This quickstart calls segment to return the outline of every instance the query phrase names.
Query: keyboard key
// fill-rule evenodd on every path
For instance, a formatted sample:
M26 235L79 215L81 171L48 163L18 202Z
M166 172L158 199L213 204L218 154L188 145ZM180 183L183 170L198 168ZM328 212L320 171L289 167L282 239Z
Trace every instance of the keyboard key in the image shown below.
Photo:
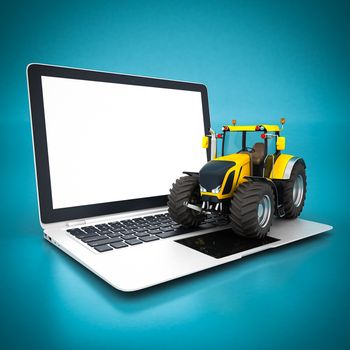
M136 218L132 221L139 223L146 221L143 219L145 218Z
M110 228L109 225L105 224L98 224L100 225L95 225L95 229L96 228L102 231L107 230Z
M169 221L169 219L165 217L163 218L158 219L160 220L160 222L164 223Z
M123 226L118 226L120 227L111 227L111 229L110 230L114 232L121 231L127 229Z
M180 228L174 231L164 232L157 234L158 237L162 238L166 238L170 237L187 233L196 231L198 230L199 232L200 228L189 229L181 228Z
M162 228L160 229L164 232L168 232L173 231L176 229L172 227L165 227L167 228Z
M112 238L116 237L120 237L121 235L122 234L115 232L111 232L113 233L108 233L107 236Z
M100 252L103 252L113 250L110 246L106 245L103 245L99 246L93 248Z
M123 235L130 235L135 233L135 232L131 230L127 230L123 232Z
M162 231L158 229L156 230L149 230L148 232L151 234L157 234L162 232Z
M141 232L135 233L135 236L140 237L149 236L149 235L147 231L145 232Z
M111 240L114 242L118 242L123 241L123 238L119 236L120 237L111 237Z
M143 232L147 231L147 229L143 227L144 228L138 228L133 230L133 231L138 232Z
M109 243L110 239L109 238L107 239L103 239L91 241L86 242L89 246L94 247L98 246L99 245L104 245Z
M93 226L84 226L86 227L82 227L80 228L86 232L89 231L95 231L93 232L99 231Z
M92 235L90 235L86 237L83 237L81 240L85 243L94 241L99 240L107 239L109 237L105 236L101 236L96 234Z
M127 231L124 229L119 229L114 231L112 232L114 232L122 234L125 234Z
M138 226L135 224L125 224L124 227L125 229L129 230L133 228L137 228Z
M91 233L84 233L86 234L78 235L73 236L76 237L76 238L81 240L82 239L88 237L92 237L90 236L95 235L95 233L89 234Z
M101 232L98 230L86 230L85 232L89 234L98 234Z
M75 236L83 235L87 235L85 234L87 233L78 228L74 228L76 229L69 229L66 231Z
M141 240L145 242L148 242L156 240L159 240L159 238L155 236L143 236L145 237L140 237L140 241Z
M115 223L110 223L109 226L113 228L121 228L124 226L122 224L118 223L119 224Z
M136 239L126 240L125 242L130 245L134 245L142 243L143 242L139 240L135 238Z
M99 245L115 243L115 242L119 242L123 239L120 239L118 236L117 238L113 238L109 239L99 240L91 242L87 242L88 245L94 247Z
M164 223L160 225L160 229L167 228L165 227L169 227L172 225L169 223Z
M112 247L117 249L129 246L125 243L123 242L117 242L110 245L112 246Z
M121 237L114 237L116 238L112 238L109 240L109 244L112 243L119 242L123 241L123 238Z
M100 234L108 234L112 232L111 230L106 230L104 229L98 232Z
M120 221L120 223L126 226L132 224L130 225L134 224L132 220L124 220Z
M128 234L130 235L124 235L123 238L125 240L133 239L137 237L136 236L132 234Z

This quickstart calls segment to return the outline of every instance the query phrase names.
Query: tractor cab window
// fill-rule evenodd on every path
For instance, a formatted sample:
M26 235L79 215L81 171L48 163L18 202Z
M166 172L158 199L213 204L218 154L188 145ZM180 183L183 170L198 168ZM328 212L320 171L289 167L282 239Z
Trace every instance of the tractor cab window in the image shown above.
M266 149L268 143L267 139L261 138L262 132L248 131L241 132L226 132L223 140L222 155L225 155L235 153L245 153L249 154L251 159L253 170L253 176L263 176L263 172L265 159L267 154Z
M244 152L255 153L257 147L261 153L261 149L265 153L265 144L264 140L260 137L261 133L259 132L226 132L225 137L222 144L222 155L232 154L233 153Z
M264 141L261 137L262 132L246 132L246 144L245 151L248 151L253 153L256 152L256 149L259 148L259 150L264 150L264 145L265 145ZM244 145L241 147L244 148Z
M271 139L268 140L268 153L271 154L276 153L277 151L276 147L277 135L274 133L276 136L271 138Z
M222 140L222 144L221 151L222 155L225 155L239 152L242 148L242 132L226 132L225 134L225 138L226 139Z

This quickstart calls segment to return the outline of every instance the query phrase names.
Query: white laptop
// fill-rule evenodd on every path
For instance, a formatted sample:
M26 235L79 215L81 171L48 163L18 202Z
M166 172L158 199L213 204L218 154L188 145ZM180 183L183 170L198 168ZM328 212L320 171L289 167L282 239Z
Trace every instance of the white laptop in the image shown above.
M123 291L136 291L235 260L262 250L273 248L329 230L330 226L300 219L289 221L275 220L267 238L263 240L247 240L234 235L224 220L210 219L198 228L184 229L171 220L167 213L167 195L172 183L186 171L198 171L208 160L208 152L201 147L201 138L210 128L207 88L200 84L37 64L30 64L27 69L40 217L45 239L63 251L114 287Z

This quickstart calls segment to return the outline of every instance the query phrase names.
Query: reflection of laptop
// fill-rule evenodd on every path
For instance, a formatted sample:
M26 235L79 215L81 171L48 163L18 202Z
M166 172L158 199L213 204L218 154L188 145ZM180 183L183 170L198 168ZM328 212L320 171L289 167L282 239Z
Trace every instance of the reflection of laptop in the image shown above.
M201 227L189 230L180 227L168 217L166 208L167 194L172 182L185 170L196 171L207 161L207 155L200 145L202 135L210 129L207 92L204 85L198 84L42 65L33 64L28 67L28 77L40 215L45 238L113 286L124 291L138 290L234 260L252 253L284 244L328 230L329 226L301 220L274 223L270 235L263 241L244 240L233 235L231 230L227 230L225 220L210 216Z

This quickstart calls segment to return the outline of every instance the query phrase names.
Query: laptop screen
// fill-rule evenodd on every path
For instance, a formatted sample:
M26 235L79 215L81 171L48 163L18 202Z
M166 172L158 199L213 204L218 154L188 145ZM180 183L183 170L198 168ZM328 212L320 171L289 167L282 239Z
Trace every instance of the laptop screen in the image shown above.
M135 209L151 207L153 203L147 199L163 198L163 202L155 201L153 205L166 204L166 196L172 183L186 171L198 171L207 161L206 150L201 148L201 139L204 134L204 124L203 91L199 89L173 88L159 84L143 84L92 79L77 79L71 76L44 74L40 75L42 111L46 135L46 148L49 182L50 212L53 213L68 209L73 213L75 208L98 208L98 204L117 203L130 204L107 210L97 210L81 211L72 217L86 217L133 209L132 200L144 199L143 205L135 206ZM73 216L67 211L61 218L65 219ZM36 119L32 107L32 119ZM37 171L39 177L44 175Z
M206 153L201 147L201 139L203 135L203 117L201 93L197 91L176 90L153 87L138 86L42 76L44 110L46 126L53 209L163 195L167 193L172 182L185 170L197 171L206 163Z

